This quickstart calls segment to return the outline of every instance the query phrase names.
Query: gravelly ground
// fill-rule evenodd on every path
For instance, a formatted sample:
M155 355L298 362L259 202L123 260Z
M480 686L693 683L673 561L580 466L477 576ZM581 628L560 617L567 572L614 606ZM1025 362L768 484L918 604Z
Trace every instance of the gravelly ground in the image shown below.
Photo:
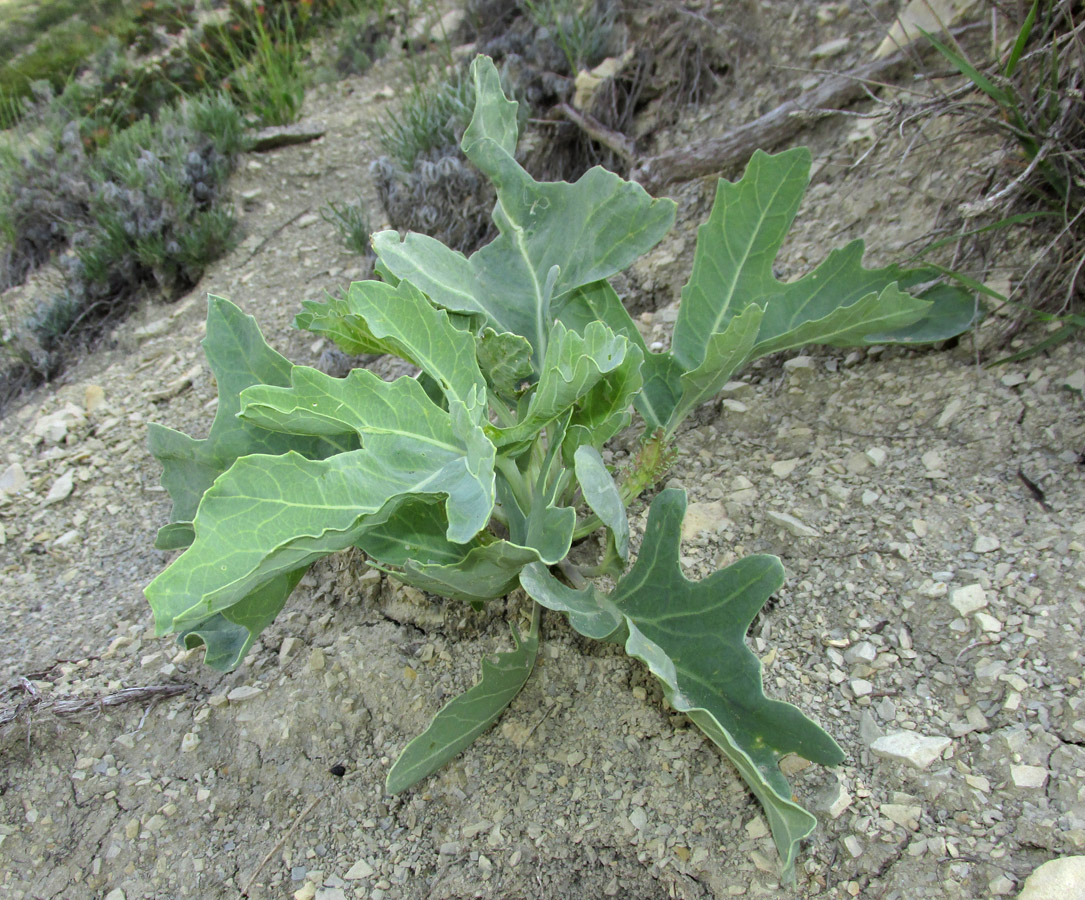
M288 326L301 301L357 277L362 269L316 214L324 202L360 194L377 210L366 175L382 87L397 77L394 65L311 96L308 114L329 124L323 141L250 159L234 184L248 198L246 243L211 269L198 291L175 307L151 307L119 331L116 345L87 359L4 421L0 457L14 490L0 493L0 614L8 630L1 666L7 706L30 697L20 675L46 700L70 696L108 698L124 688L180 683L185 693L58 717L46 702L22 713L0 742L0 886L9 898L301 897L337 898L794 897L935 898L1013 895L1033 867L1054 856L1085 853L1085 696L1082 649L1085 526L1083 364L1080 343L1010 368L977 368L972 338L941 352L817 353L754 367L720 404L702 409L682 437L671 479L691 496L683 563L694 578L751 551L781 555L789 581L750 634L772 695L793 701L824 725L849 754L839 771L792 765L794 791L821 819L799 860L797 888L780 888L773 846L757 804L727 764L683 718L668 713L648 672L615 649L589 643L548 615L538 671L497 727L421 788L391 799L381 789L389 762L447 698L474 682L479 656L507 646L507 620L527 611L516 597L481 614L389 584L349 555L317 566L239 671L222 677L154 633L141 590L168 559L150 547L169 509L144 442L150 420L203 434L215 395L199 346L205 289L228 296L258 318L270 343L299 362L315 362L323 348ZM844 119L811 132L816 180L779 267L797 273L849 237L864 236L886 260L919 234L957 177L885 143L856 170L844 165L867 148L847 141L855 124ZM709 187L695 183L674 191L681 207L677 232L637 267L633 282L660 307L641 318L653 339L665 340ZM692 115L666 139L676 143L717 127L725 112L747 113L766 98L753 96ZM794 54L837 33L803 33L805 6L789 33ZM849 62L878 41L874 29L854 36ZM894 734L937 739L895 749Z

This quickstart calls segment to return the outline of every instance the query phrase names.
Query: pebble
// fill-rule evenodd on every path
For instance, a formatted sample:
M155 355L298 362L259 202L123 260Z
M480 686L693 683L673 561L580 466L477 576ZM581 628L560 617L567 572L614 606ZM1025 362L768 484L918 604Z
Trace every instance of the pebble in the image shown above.
M1001 547L1000 541L997 537L980 535L975 539L972 550L976 553L988 553L997 550Z
M909 830L914 831L918 830L920 817L922 812L921 807L913 805L889 803L883 804L878 808L880 813L894 823Z
M1017 788L1035 789L1042 788L1046 785L1049 773L1047 769L1039 766L1021 764L1010 766L1011 779Z
M977 612L973 617L982 630L987 633L1000 633L1003 629L1003 623L993 616L989 614L981 612Z
M65 500L72 494L74 486L74 474L71 469L54 481L43 503L46 506Z
M6 468L0 478L0 492L10 493L12 494L19 493L26 489L29 484L25 471L21 465L17 463L13 463Z
M637 807L630 815L630 821L639 832L647 826L647 815L645 811L642 807Z
M852 795L848 791L843 782L838 779L827 787L820 797L816 807L828 814L831 818L836 819L850 807L853 801Z
M955 589L949 593L949 603L959 612L962 617L967 616L987 606L988 602L983 588L978 583Z
M887 458L887 451L883 448L871 448L866 451L865 455L870 462L876 467L881 467L885 462Z
M314 672L320 672L324 670L326 662L324 652L320 647L316 647L310 652L309 659L309 668Z
M945 475L945 463L940 454L935 451L928 451L922 455L921 460L924 467L928 470L927 474L932 476L937 475Z
M195 751L200 743L199 735L193 732L188 732L183 735L180 747L181 752L184 753Z
M299 639L295 637L290 636L283 639L279 650L278 657L280 665L285 664L294 654L301 643Z
M317 889L314 900L348 900L344 891L341 887L333 887L325 886Z
M371 865L364 859L359 859L345 874L343 877L348 880L356 880L365 879L371 877L375 871Z
M316 894L317 886L311 882L307 882L302 888L294 892L294 896L295 900L313 900Z
M1085 900L1085 856L1070 856L1051 860L1042 864L1029 875L1017 900Z
M791 534L797 537L815 537L820 534L816 529L804 523L795 516L785 513L781 513L773 511L768 511L766 515L768 519L778 525Z
M863 854L863 847L862 843L858 837L854 835L848 835L844 840L845 847L852 858L857 858Z
M871 745L872 752L881 757L908 763L920 769L925 769L933 762L941 757L942 753L952 745L952 739L942 735L926 736L906 731L892 734L877 739Z
M937 428L945 428L957 415L963 407L963 403L959 398L955 398L946 405L935 424Z
M811 59L818 60L826 59L837 56L845 52L850 46L850 39L846 37L842 37L820 44L811 51Z
M771 469L772 473L777 477L782 478L787 478L794 471L801 461L799 457L790 459L778 461L772 464Z
M262 689L251 685L243 685L229 691L226 696L231 703L239 703L250 699L264 692Z
M126 900L125 892L119 888L115 888L105 895L104 900Z

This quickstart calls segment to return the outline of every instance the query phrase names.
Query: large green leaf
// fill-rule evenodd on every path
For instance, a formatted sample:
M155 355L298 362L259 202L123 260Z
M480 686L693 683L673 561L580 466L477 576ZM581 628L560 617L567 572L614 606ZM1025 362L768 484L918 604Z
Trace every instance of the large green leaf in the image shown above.
M756 613L783 581L782 566L774 556L748 557L696 583L685 579L679 563L681 522L685 509L685 492L667 489L654 498L637 562L607 598L589 588L578 592L562 585L539 565L527 566L519 579L527 592L542 605L568 613L571 625L589 636L623 641L627 652L645 662L661 682L670 705L689 716L730 759L763 805L787 875L792 872L797 845L816 826L816 819L791 800L791 791L777 764L781 755L793 752L828 766L840 763L844 754L832 739L792 705L764 697L760 662L745 645L744 636Z
M207 333L202 343L218 388L218 403L214 420L207 439L195 439L175 430L156 424L149 425L148 442L152 453L163 466L162 482L174 502L170 523L160 530L156 546L160 549L180 549L190 544L193 536L192 521L201 498L217 477L229 468L238 457L252 453L282 453L292 449L310 458L320 458L359 446L353 439L331 441L270 432L238 419L241 390L253 384L286 385L293 365L266 344L253 318L225 299L210 294L208 300Z
M504 596L516 586L519 573L524 566L541 560L539 550L521 546L505 540L498 540L470 550L461 560L446 564L427 564L409 560L405 563L402 573L396 573L395 577L418 588L440 596L475 603Z
M395 347L388 342L379 339L371 333L363 318L353 311L350 301L350 289L345 297L326 296L324 302L308 300L302 302L303 311L294 318L296 327L327 337L346 353L353 356L368 354L382 355L387 354L398 355ZM369 291L382 291L390 302L395 295L395 286L374 282L381 287L370 287Z
M538 635L533 633L523 640L513 628L513 635L516 646L514 650L498 654L496 663L483 658L481 679L475 686L446 704L437 714L426 731L410 742L390 770L386 782L386 789L393 794L403 791L434 772L468 746L491 726L524 686L533 668L538 648Z
M947 338L967 328L970 318L960 318L959 296L941 295L923 299L891 287L911 274L898 268L868 269L862 268L863 242L858 240L832 253L812 272L794 282L782 283L773 276L772 265L791 225L808 182L811 154L801 147L775 155L755 152L742 179L733 184L720 179L710 219L699 228L693 268L685 288L672 342L672 354L687 372L703 363L710 340L753 303L765 310L752 357L809 343L852 345L865 343L867 334L896 332L926 317L926 339ZM930 315L933 302L948 303L953 313Z
M531 342L536 367L543 363L552 317L551 304L578 287L609 277L627 267L662 238L674 220L674 202L652 198L640 187L596 166L574 183L537 183L521 168L512 155L516 104L506 100L501 91L498 74L491 60L479 56L471 67L476 90L475 113L461 143L466 155L496 186L498 201L493 214L500 235L469 258L424 235L386 232L375 235L372 243L384 267L398 277L412 281L438 305L457 312L479 316L497 331L522 335Z
M297 370L306 388L320 380L329 390L334 383L364 386L374 400L362 411L343 403L339 410L345 422L364 434L365 448L315 462L292 453L277 457L258 455L242 457L205 494L195 520L196 538L191 547L146 589L160 631L190 626L228 608L276 577L357 542L370 524L378 525L394 513L398 499L419 495L444 496L448 540L467 544L487 523L494 507L494 449L477 428L462 420L468 415L457 400L450 407L451 416L432 403L416 381L405 377L389 384L360 369L341 381L304 369ZM313 401L302 389L252 387L252 413L304 402L315 404L322 428L338 400L326 391Z

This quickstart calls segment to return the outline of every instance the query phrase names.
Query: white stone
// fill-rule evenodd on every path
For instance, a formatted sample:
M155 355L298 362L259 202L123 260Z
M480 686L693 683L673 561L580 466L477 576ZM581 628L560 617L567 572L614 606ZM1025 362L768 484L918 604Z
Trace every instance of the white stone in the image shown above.
M908 763L920 769L924 769L941 756L944 751L952 745L952 739L941 735L927 736L907 731L891 734L877 739L871 744L871 748L876 755L886 758Z
M937 428L944 428L953 420L963 407L963 403L958 397L949 402L943 410L935 424Z
M1070 856L1051 860L1041 865L1028 876L1023 889L1018 896L1018 900L1085 900L1085 856Z
M929 451L921 456L922 463L927 470L931 472L939 472L944 471L945 465L944 461L940 455L935 451Z
M772 464L771 469L772 473L777 477L782 478L787 478L797 467L801 460L797 458L778 461Z
M853 835L848 835L844 840L845 847L853 858L857 858L863 854L863 847L861 842L857 836Z
M978 583L955 589L949 593L949 603L963 616L967 616L987 606L988 602L983 588Z
M988 553L1000 549L1001 545L1000 540L994 536L979 535L975 540L972 548L974 553Z
M48 505L62 501L71 495L74 486L73 473L70 469L54 482L47 495L44 501L44 505Z
M1022 765L1010 765L1011 778L1017 788L1037 789L1043 788L1048 779L1048 770L1044 767L1020 764Z
M227 693L227 699L232 703L242 702L252 698L262 693L262 689L249 685L244 685L233 689Z
M27 488L29 481L22 466L17 463L12 463L0 476L0 492L13 493L19 493Z
M347 900L346 894L342 888L338 887L331 887L325 886L317 889L314 900Z
M703 532L714 534L718 533L723 525L729 521L723 501L689 503L687 507L681 530L683 540L691 540Z
M989 614L981 612L977 612L973 617L982 630L987 633L1000 633L1003 628L1003 623L993 616Z
M104 900L126 900L125 894L121 888L115 888L105 895Z
M849 47L851 42L849 38L845 37L841 37L821 44L814 48L811 52L812 59L817 60L830 58L838 55L846 51Z
M877 447L868 449L865 454L866 456L875 467L879 467L883 465L887 458L887 451L883 448Z
M647 815L643 807L637 807L630 815L630 821L634 827L639 831L643 830L647 824Z
M812 527L804 523L793 515L772 511L766 513L768 519L793 535L797 537L815 537L819 535L818 531Z
M900 826L912 831L918 830L921 813L921 807L907 804L893 804L882 804L879 808L880 813L891 821Z
M867 696L873 692L874 686L871 682L865 679L856 678L851 680L850 685L852 691L856 697Z
M284 664L294 655L301 643L299 639L292 636L287 636L281 643L278 657L280 665Z
M803 371L810 371L814 369L815 365L813 358L805 355L800 355L784 362L783 365L784 370L793 374L801 373Z
M200 743L199 735L193 732L189 732L184 734L182 739L180 748L182 753L192 752L196 750Z
M343 877L348 880L356 880L365 879L371 877L375 872L372 866L364 859L359 859L345 874Z

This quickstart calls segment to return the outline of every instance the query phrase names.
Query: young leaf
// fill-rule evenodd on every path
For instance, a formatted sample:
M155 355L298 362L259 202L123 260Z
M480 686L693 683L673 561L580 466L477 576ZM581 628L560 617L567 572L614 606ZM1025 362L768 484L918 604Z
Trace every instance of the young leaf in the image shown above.
M498 654L496 663L483 659L481 680L473 687L444 706L424 732L409 743L390 770L386 782L386 790L393 795L405 790L434 772L472 743L491 726L524 686L533 668L538 648L538 634L530 634L523 640L513 628L516 649Z
M492 60L479 56L471 66L476 89L476 111L461 143L466 154L494 183L499 198L493 214L499 237L468 258L429 237L412 233L403 238L393 231L374 235L373 246L383 265L398 277L412 281L438 305L455 312L478 315L497 331L521 335L531 342L536 367L542 364L553 314L551 306L570 291L622 271L661 239L674 221L674 202L653 199L640 187L596 166L575 183L537 183L514 161L509 143L515 133L515 103L505 100Z
M208 299L207 332L202 344L218 386L218 403L214 420L207 439L196 439L156 423L149 426L148 442L152 453L163 466L162 481L174 503L169 524L160 530L156 546L160 549L180 549L189 545L193 539L192 521L201 498L217 477L227 470L238 457L253 453L281 453L294 450L309 458L323 458L335 453L358 448L357 441L337 439L331 441L274 433L238 419L241 390L255 384L287 385L293 365L266 344L253 318L225 299L211 295Z
M396 348L389 342L380 340L370 332L363 319L350 308L350 288L345 298L327 296L323 302L307 300L302 302L303 311L294 318L296 327L328 338L347 354L353 356L369 354L384 355L398 355ZM373 281L381 287L370 287L370 291L383 291L390 300L395 292L394 286Z
M589 446L581 446L576 450L574 458L575 473L586 503L613 535L616 550L622 562L627 562L629 554L629 529L625 506L615 483L598 450Z
M602 322L591 323L582 335L568 330L559 322L554 324L539 380L524 416L513 426L497 430L495 440L499 447L530 438L567 411L590 391L607 375L624 367L638 368L639 359L631 355L635 350L624 337L614 335Z
M526 338L508 333L498 333L487 327L477 339L476 350L479 365L487 382L499 397L510 399L516 397L522 390L525 383L534 379L531 347Z
M623 642L628 635L625 618L607 595L599 594L591 584L580 590L574 589L557 580L544 565L535 563L527 566L520 573L520 584L531 598L544 607L567 615L571 626L579 633L591 639Z
M533 548L520 546L509 541L499 540L470 550L461 560L447 564L428 564L407 560L402 573L397 573L397 578L422 590L447 598L475 603L497 598L505 595L516 586L519 573L525 565L540 561L540 552Z

